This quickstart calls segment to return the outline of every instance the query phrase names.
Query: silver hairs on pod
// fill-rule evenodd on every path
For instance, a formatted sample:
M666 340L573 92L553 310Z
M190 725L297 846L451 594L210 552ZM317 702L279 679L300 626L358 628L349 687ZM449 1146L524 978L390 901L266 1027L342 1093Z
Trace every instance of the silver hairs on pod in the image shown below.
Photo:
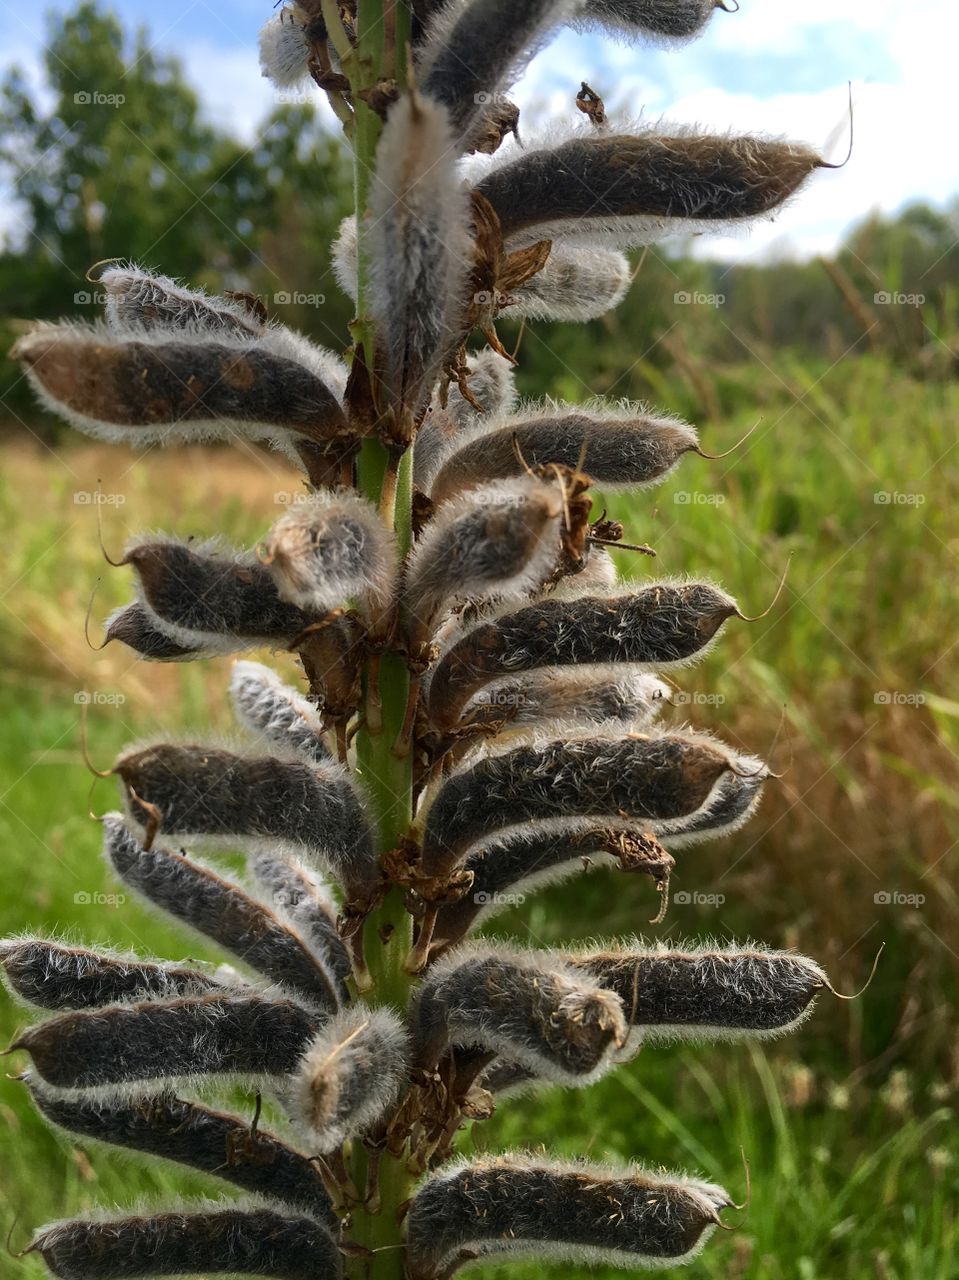
M311 1148L323 1154L339 1148L345 1140L368 1134L396 1103L402 1090L408 1085L410 1061L409 1036L401 1020L389 1009L372 1010L359 1004L342 1012L324 1026L304 1055L292 1087L293 1113L309 1134Z
M285 684L271 668L252 661L238 661L234 666L231 678L230 693L234 711L239 722L265 746L291 750L308 761L318 762L330 759L331 753L326 740L324 724L316 707L295 689Z
M173 333L178 330L203 331L213 334L224 333L259 339L267 328L263 320L240 301L230 297L211 296L200 290L186 288L171 278L132 264L109 264L98 277L105 292L104 318L111 328L128 336L131 329L139 328L163 330Z
M490 347L480 352L469 355L466 360L466 382L474 404L464 396L456 383L450 383L444 408L435 395L431 410L417 433L414 446L413 469L415 485L424 492L428 490L438 467L459 433L495 421L497 417L513 412L517 398L513 367L509 361Z
M719 1212L732 1202L721 1187L679 1174L655 1173L634 1166L620 1169L583 1163L546 1162L516 1154L477 1161L463 1160L432 1176L414 1197L408 1216L409 1273L412 1280L430 1280L460 1257L537 1257L577 1264L599 1264L637 1268L673 1267L693 1258L719 1221Z
M644 37L664 41L677 42L692 39L701 33L717 9L725 11L725 5L719 0L586 0L583 8L575 17L571 25L579 27L596 27L618 33L628 38Z
M481 690L472 700L464 712L463 721L474 726L502 726L502 731L528 729L551 721L584 726L607 725L612 732L622 733L627 724L634 729L646 728L657 718L669 697L670 687L653 675L645 673L580 671L575 668L532 671L520 679L499 681Z
M279 89L292 88L303 82L309 74L309 65L312 52L306 28L307 15L296 4L286 4L271 17L260 30L258 38L260 67L263 76Z
M416 996L411 1016L416 1065L432 1068L449 1045L476 1046L520 1064L557 1083L589 1084L611 1066L613 1055L627 1035L620 999L589 980L584 981L560 956L549 953L466 944L431 966Z
M512 289L504 313L507 318L584 322L597 318L616 308L624 299L631 283L633 269L627 257L619 250L579 246L567 246L560 241L554 244L544 268L519 287Z
M283 1280L340 1280L343 1273L342 1255L328 1230L313 1219L263 1208L256 1203L191 1211L173 1208L149 1217L141 1215L59 1222L43 1227L35 1236L29 1250L40 1253L51 1273L61 1280L131 1280L135 1277L208 1273L248 1274Z
M188 644L180 644L158 626L150 611L141 600L114 610L105 622L103 645L116 640L128 646L143 660L161 662L185 662L220 652L220 637L214 636L210 642L211 648L198 639Z

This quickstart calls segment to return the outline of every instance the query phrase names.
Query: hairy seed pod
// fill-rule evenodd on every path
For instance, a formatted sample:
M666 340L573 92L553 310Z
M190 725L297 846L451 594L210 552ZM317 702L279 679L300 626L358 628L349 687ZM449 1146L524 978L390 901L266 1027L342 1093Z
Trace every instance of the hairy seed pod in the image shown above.
M589 1084L609 1067L613 1053L624 1042L627 1032L619 997L612 999L592 981L585 981L558 956L547 953L514 951L504 948L461 947L430 968L418 993L411 1014L416 1064L433 1067L448 1045L477 1046L519 1063L549 1079L566 1084Z
M557 465L584 470L596 485L608 490L642 488L664 479L686 453L697 448L696 431L678 420L651 416L635 406L611 411L610 407L534 406L512 417L457 436L431 484L430 496L437 506L467 488L524 474L525 467Z
M39 1252L53 1275L63 1280L125 1280L137 1277L215 1273L249 1274L285 1280L339 1280L343 1273L341 1255L327 1228L309 1218L283 1214L255 1206L193 1213L173 1210L151 1216L58 1222L42 1229L34 1238L30 1250Z
M456 145L446 108L412 91L393 104L378 145L370 201L372 215L361 236L361 251L368 257L372 281L371 308L379 339L376 353L382 365L376 399L392 412L398 439L407 444L412 438L414 422L426 405L439 370L460 341L468 274L472 266L467 197L456 167Z
M25 1030L11 1047L28 1051L39 1074L48 1085L63 1089L101 1088L112 1091L118 1086L131 1086L142 1093L142 1084L156 1085L197 1077L230 1075L270 1078L293 1072L304 1049L319 1029L316 1018L294 1001L262 996L233 994L122 1005L62 1014Z
M732 1203L723 1188L676 1174L660 1174L634 1168L618 1170L579 1163L545 1163L511 1154L489 1160L459 1163L432 1176L414 1197L407 1220L410 1280L429 1280L459 1256L541 1257L576 1264L599 1264L637 1268L676 1266L692 1258L719 1222L719 1211Z
M210 296L202 291L187 289L168 277L132 264L118 264L107 267L98 278L106 294L104 316L110 328L128 335L132 328L165 330L169 333L179 330L217 334L223 333L250 338L260 337L265 331L265 324L240 302L228 297Z
M174 335L164 331L131 330L128 337L104 327L67 323L41 326L19 340L10 354L25 365L30 382L44 406L92 438L137 445L166 444L215 439L271 440L277 437L303 436L323 443L350 433L340 401L315 362L301 362L302 344L288 344L278 329L258 340L186 330Z
M314 871L293 859L267 854L261 854L253 859L251 870L256 881L269 895L275 907L293 922L308 940L313 951L336 980L341 1003L346 1004L350 998L346 982L352 975L352 961L337 929L337 909L333 897Z
M215 542L193 546L170 537L157 537L136 542L125 552L123 563L132 565L138 576L141 602L154 626L165 633L181 648L206 654L231 653L265 643L287 646L309 624L310 616L291 603L281 599L269 571L251 555L223 549Z
M311 1147L322 1154L333 1151L349 1139L365 1136L394 1108L402 1090L408 1085L410 1060L409 1037L400 1019L389 1009L372 1010L361 1005L342 1011L323 1028L304 1055L293 1090L295 1114L311 1135Z
M621 251L583 246L569 247L560 242L553 247L545 267L525 283L510 292L506 312L509 318L582 322L597 318L616 308L624 299L631 283L633 269L627 257Z
M287 89L299 85L309 74L311 48L303 22L304 12L296 5L287 4L272 16L260 30L258 38L260 67L263 76L279 89Z
M449 386L445 408L435 399L431 410L416 435L413 459L414 484L424 492L428 491L437 470L459 433L512 412L516 404L517 394L512 366L509 361L490 348L467 357L465 380L474 403L467 400L455 382Z
M725 6L717 0L585 0L584 8L575 16L572 25L580 27L598 27L631 37L650 37L673 42L688 40L700 34L714 13Z
M795 953L732 945L681 950L661 946L625 946L568 957L569 963L621 997L629 1024L644 1041L685 1038L710 1040L776 1036L792 1030L810 1014L816 995L828 984L824 972L815 962Z
M669 234L686 233L771 214L792 195L824 161L805 146L761 138L706 135L677 129L668 136L651 130L634 134L600 132L582 133L558 145L525 149L520 158L495 168L477 184L477 191L489 201L498 216L508 245L513 249L545 239L582 238L594 244L600 237L611 247L627 248L656 241Z
M609 597L586 596L562 600L547 599L475 627L448 649L431 677L428 708L430 723L443 730L456 726L468 701L490 682L537 669L586 666L611 667L614 678L621 663L659 669L681 666L704 654L725 621L738 613L736 602L711 583L666 581L652 584L634 594Z
M573 668L535 671L516 681L501 681L480 691L467 707L464 718L471 726L501 727L501 732L561 721L570 725L597 726L604 724L621 734L627 724L634 728L647 728L656 719L669 697L670 687L651 674L641 673L625 674L617 680Z
M470 891L456 902L442 907L439 912L433 935L434 942L441 944L456 941L506 907L522 901L537 889L562 881L596 863L603 865L615 860L623 870L644 872L659 881L667 880L673 868L673 860L662 848L632 837L627 832L595 829L558 833L550 832L522 831L478 849L465 858L464 867L473 877Z
M519 5L512 0L471 0L466 4L450 5L435 16L418 51L417 78L425 94L448 109L451 127L462 148L493 103L498 104L503 90L509 87L546 40L548 34L576 11L580 0L527 0Z
M233 843L238 840L275 842L313 857L352 892L367 889L378 877L371 829L347 772L333 762L315 765L272 757L245 757L223 749L186 745L161 744L125 753L114 766L126 787L132 817L139 822L157 821L165 835L182 839L213 837Z
M139 600L117 609L109 617L105 625L104 644L115 640L127 645L145 661L191 661L201 656L212 656L220 651L221 638L217 636L209 637L205 651L203 642L198 640L186 645L177 643L168 633L157 626L152 612Z
M178 921L220 945L268 980L287 988L328 1014L339 1008L339 989L334 977L312 953L305 940L269 908L194 859L158 846L145 850L116 814L104 817L104 850L107 860L123 881Z
M0 962L8 985L18 998L35 1006L56 1010L95 1008L133 999L172 999L182 995L199 995L218 989L219 985L212 977L195 969L118 953L105 953L40 938L25 937L0 940Z
M334 1232L339 1224L317 1168L309 1159L262 1129L251 1130L250 1122L165 1093L126 1101L65 1095L48 1090L28 1074L26 1082L35 1103L47 1120L76 1135L168 1160L214 1175L246 1191L280 1201L310 1214Z
M758 806L764 784L771 774L768 768L760 759L738 756L736 763L737 773L726 777L720 783L714 798L703 810L673 825L666 838L671 849L685 848L704 841L717 839L733 833L749 820Z
M446 503L417 542L408 560L401 601L408 636L413 650L428 642L434 622L442 610L457 601L481 601L488 598L519 599L532 593L549 577L561 555L560 537L564 496L559 486L525 476L514 480L496 482Z
M554 822L559 830L574 830L603 823L620 829L636 820L657 836L668 830L671 822L696 812L708 802L720 779L735 766L729 753L707 739L688 734L672 733L655 736L635 735L622 740L558 740L535 746L524 746L484 760L446 780L427 815L423 841L423 871L436 875L455 866L471 846L529 822Z
M397 572L397 557L392 534L370 501L353 490L340 489L311 495L306 501L295 504L273 526L262 545L261 555L281 599L314 614L322 615L352 599L364 604L374 619L382 618L391 601Z
M315 706L295 689L283 683L272 669L253 661L239 661L234 665L230 686L231 701L238 720L263 746L292 751L307 760L316 763L330 759L331 755L326 739L324 724Z

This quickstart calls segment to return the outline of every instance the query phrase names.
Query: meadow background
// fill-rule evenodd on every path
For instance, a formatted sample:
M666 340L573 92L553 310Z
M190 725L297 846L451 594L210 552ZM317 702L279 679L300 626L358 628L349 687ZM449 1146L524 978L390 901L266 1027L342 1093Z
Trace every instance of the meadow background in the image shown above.
M730 626L704 666L683 674L675 722L690 721L760 754L784 777L770 787L759 817L732 839L684 852L673 884L674 901L662 926L646 880L600 871L533 897L495 927L547 944L616 933L655 938L754 937L822 959L840 992L862 984L885 946L873 985L853 1003L825 998L799 1034L765 1046L675 1047L644 1052L637 1061L583 1094L555 1090L507 1108L475 1134L476 1146L523 1145L688 1167L742 1190L741 1148L751 1168L754 1197L742 1227L717 1241L684 1272L691 1280L951 1280L959 1272L959 211L921 206L865 218L830 259L731 266L692 255L689 244L639 256L632 295L616 313L585 328L533 324L522 334L519 381L524 393L582 400L595 393L651 400L700 424L705 448L719 454L759 421L729 458L686 461L666 486L632 502L610 501L630 539L653 543L656 562L617 553L623 573L637 576L690 573L720 580L750 613L768 604L788 560L783 598L764 620ZM99 858L100 828L88 815L114 805L111 782L95 783L79 749L81 703L87 702L91 756L103 767L122 744L147 734L232 731L225 705L229 661L165 668L99 644L99 621L131 595L129 573L103 563L97 533L113 553L142 528L253 543L263 534L301 482L281 460L255 448L146 451L91 446L46 418L8 360L0 368L0 934L30 927L165 955L214 958L128 900L119 902ZM330 274L326 247L345 209L348 163L309 106L282 104L252 151L205 121L176 61L154 51L93 5L50 25L47 96L41 102L14 70L0 89L0 158L27 212L31 234L0 252L0 338L6 348L29 318L97 313L97 287L83 273L96 260L120 253L216 289L245 286L262 293L272 313L321 341L341 348L350 309ZM228 1192L211 1182L76 1141L39 1124L16 1077L20 1055L0 1079L0 1234L22 1248L32 1225L94 1205ZM111 84L123 75L126 102L75 104L84 84ZM12 1040L25 1014L0 994L0 1039ZM0 1276L40 1276L39 1262L0 1254ZM549 1275L548 1268L495 1268L481 1274ZM515 326L501 325L509 347L521 337Z

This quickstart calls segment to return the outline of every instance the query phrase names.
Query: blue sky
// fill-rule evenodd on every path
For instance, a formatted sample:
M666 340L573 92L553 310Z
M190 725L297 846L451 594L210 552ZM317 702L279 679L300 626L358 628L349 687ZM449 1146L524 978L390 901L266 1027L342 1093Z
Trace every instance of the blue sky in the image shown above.
M847 228L874 207L893 212L911 199L926 198L941 204L959 194L959 148L941 146L940 129L956 118L953 95L955 14L952 0L793 0L742 0L739 14L717 13L701 40L677 49L639 47L566 31L535 60L515 95L523 108L523 132L532 136L543 121L572 112L572 97L584 77L603 94L615 118L671 121L784 135L813 144L835 159L844 156L848 140L847 82L853 81L856 139L852 160L842 171L819 173L797 202L748 236L712 237L701 250L733 260L784 255L808 255L833 248ZM146 24L157 47L180 55L211 116L250 141L273 102L273 90L258 74L256 37L259 27L272 11L269 0L166 0L162 7L144 0L121 0L113 5L128 26ZM37 78L46 28L42 9L0 2L0 46L3 63L18 62ZM0 227L16 225L10 203L0 209Z

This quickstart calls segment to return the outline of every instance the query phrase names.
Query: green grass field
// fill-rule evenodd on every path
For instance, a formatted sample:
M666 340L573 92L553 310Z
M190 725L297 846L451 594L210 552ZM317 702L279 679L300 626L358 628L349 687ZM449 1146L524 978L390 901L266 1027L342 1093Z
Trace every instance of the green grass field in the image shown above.
M768 605L787 560L791 567L784 597L763 622L732 625L707 662L680 681L689 701L672 712L771 757L784 776L745 833L683 855L673 892L721 897L710 905L674 903L663 926L645 925L656 909L649 883L602 871L536 897L497 923L497 930L545 942L643 931L651 937L747 936L799 947L823 960L840 992L863 982L881 942L886 947L873 986L853 1004L825 998L799 1034L766 1046L723 1045L652 1050L584 1093L553 1091L517 1103L465 1138L465 1149L518 1145L695 1170L744 1191L743 1151L751 1169L752 1199L740 1228L718 1238L685 1272L691 1279L822 1280L952 1280L959 1272L959 1143L956 1138L959 1044L955 1021L959 910L956 888L958 701L954 681L959 623L955 586L959 533L959 384L920 385L876 359L858 358L828 372L791 364L787 353L777 372L726 370L723 401L745 407L704 433L704 447L721 453L763 412L761 427L736 455L718 463L689 458L668 485L629 506L610 504L632 540L649 541L660 551L656 564L619 552L626 573L707 575L720 580L752 614ZM99 827L86 814L113 806L110 781L92 783L80 753L78 692L91 694L89 740L97 765L132 737L206 727L230 733L222 698L229 663L163 668L138 666L114 646L94 653L83 640L83 617L95 578L94 624L129 593L128 573L102 565L93 505L75 497L104 487L104 537L113 553L134 530L158 527L252 543L297 481L274 459L200 450L139 458L67 442L54 452L16 440L3 447L0 498L5 564L0 629L5 657L0 677L0 836L4 869L0 933L38 928L179 958L207 953L131 901L90 904L83 897L117 892L99 862ZM15 1053L0 1080L1 1229L16 1252L38 1223L86 1208L229 1192L205 1180L58 1137L36 1119L16 1074L28 1064ZM0 1254L0 1276L40 1276L41 1263ZM4 994L0 1014L8 1041L26 1017ZM545 1268L502 1268L481 1274L542 1276Z

